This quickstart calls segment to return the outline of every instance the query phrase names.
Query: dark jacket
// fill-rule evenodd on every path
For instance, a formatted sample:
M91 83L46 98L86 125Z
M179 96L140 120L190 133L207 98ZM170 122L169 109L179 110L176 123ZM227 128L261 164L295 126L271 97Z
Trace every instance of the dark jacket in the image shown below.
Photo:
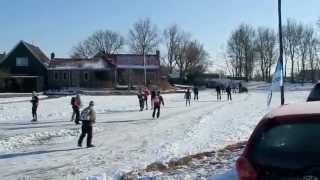
M191 92L190 91L186 91L185 94L185 99L191 99Z
M35 107L38 106L39 100L40 99L36 96L33 96L31 101L29 101L33 104L31 105Z

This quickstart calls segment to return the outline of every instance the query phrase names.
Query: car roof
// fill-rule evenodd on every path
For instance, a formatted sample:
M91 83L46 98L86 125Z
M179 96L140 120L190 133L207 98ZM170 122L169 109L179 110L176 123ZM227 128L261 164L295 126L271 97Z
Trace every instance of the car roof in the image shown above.
M265 127L270 125L274 125L274 123L284 123L302 121L306 119L304 118L314 118L314 116L316 121L320 120L320 101L313 101L311 102L307 102L292 104L284 105L277 108L266 114L258 124L248 140L248 144L243 152L242 156L246 156L247 155L257 133L262 132L260 131Z
M279 119L287 117L298 116L311 116L311 115L315 116L319 115L320 117L320 102L318 101L315 101L311 102L307 102L292 104L284 105L277 108L273 110L264 116L264 119L270 119L279 118Z

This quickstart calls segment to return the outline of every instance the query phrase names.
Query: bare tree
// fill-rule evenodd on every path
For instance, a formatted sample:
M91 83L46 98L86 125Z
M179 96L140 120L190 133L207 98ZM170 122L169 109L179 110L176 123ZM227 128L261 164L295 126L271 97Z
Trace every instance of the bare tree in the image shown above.
M189 42L185 53L186 63L186 70L188 78L188 80L193 81L196 76L201 74L205 72L208 66L208 54L204 48L203 45L198 42L199 41L194 40Z
M288 18L287 23L284 27L284 50L286 57L289 57L291 62L291 82L294 82L294 67L295 61L297 54L300 41L303 28L302 25L298 25L294 20L289 19ZM287 60L285 60L285 66L287 69ZM285 77L286 75L286 68L285 70Z
M300 70L302 84L304 83L305 79L306 66L306 62L308 55L308 51L310 51L313 45L314 35L314 30L311 26L309 27L304 27L303 25L303 29L301 34L300 43L298 47L299 54L301 62L301 72ZM310 59L310 55L309 53L309 57Z
M274 58L275 60L275 51L276 37L275 33L272 29L263 27L259 27L257 31L257 35L255 41L255 50L257 51L259 59L260 71L262 79L263 80L268 80L269 82L271 75L271 68L274 63L275 63Z
M172 73L175 65L177 63L175 63L179 48L179 46L182 40L183 36L183 32L180 31L177 25L173 25L164 30L164 33L165 43L167 50L167 60L169 71L169 73Z
M115 32L108 30L102 31L104 30L101 30L94 33L85 40L81 42L76 46L73 49L72 57L91 57L96 55L99 53L101 53L105 55L108 55L116 53L120 50L121 50L124 44L124 39L121 35L116 32Z
M186 71L187 67L186 58L186 53L185 53L187 49L189 41L190 41L190 37L185 34L181 37L181 38L178 44L179 44L175 57L175 62L177 65L179 72L179 76L181 81L184 81L186 77Z
M241 34L239 30L232 32L231 36L228 41L227 50L228 64L230 65L229 67L233 69L232 72L234 72L235 77L240 78L242 77L243 68L242 67L243 63L242 61L243 57L243 53L241 41Z
M319 59L318 55L319 47L319 40L314 37L313 37L310 42L310 43L307 48L307 53L309 65L311 72L311 78L312 82L314 82L316 81L315 72L317 68L317 66Z
M228 42L227 49L228 56L232 62L231 64L235 64L235 68L236 76L239 77L244 77L247 81L251 79L252 78L255 62L254 40L255 36L255 30L249 25L245 24L241 24L236 30L232 32L231 37L230 37Z
M175 62L179 71L179 76L181 81L187 80L185 79L188 78L188 80L192 82L196 76L205 72L208 66L208 54L201 43L196 40L191 40L189 34L183 33L179 34L181 35L177 43L178 46L174 54L174 56Z
M155 51L158 46L160 42L160 39L158 34L158 30L155 24L153 26L149 18L142 20L137 21L139 22L134 23L133 28L129 30L128 40L129 46L132 52L139 54L147 54Z
M86 39L85 41L81 42L79 42L77 46L73 47L72 53L71 57L78 58L88 58L92 56L94 54L91 54L89 48L90 50L89 43Z

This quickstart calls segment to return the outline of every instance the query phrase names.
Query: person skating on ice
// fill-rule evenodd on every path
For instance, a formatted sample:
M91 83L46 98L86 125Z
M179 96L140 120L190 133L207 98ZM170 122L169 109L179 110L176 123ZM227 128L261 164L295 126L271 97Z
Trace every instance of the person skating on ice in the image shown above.
M82 123L81 134L78 140L78 147L82 147L82 142L85 136L87 135L87 148L94 147L93 143L92 145L93 129L93 124L95 124L96 120L96 113L93 107L94 107L94 102L92 101L90 101L89 106L84 109L81 113L81 117L80 118Z
M217 86L216 89L217 97L217 101L221 101L221 90L220 86Z
M144 100L143 93L140 89L137 95L139 103L140 111L143 111L144 107Z
M32 115L33 119L30 121L35 122L38 120L37 117L37 109L39 104L39 100L38 96L37 96L35 91L33 91L32 94L32 98L30 102L32 103Z
M233 101L232 100L231 88L229 85L226 89L227 96L227 100Z
M191 98L191 94L190 89L189 87L185 93L185 94L184 98L186 99L186 107L189 103L189 107L191 104L190 105Z
M194 100L197 100L198 102L199 98L198 95L199 97L199 90L197 86L194 86L193 93L194 91Z
M163 98L160 94L160 91L158 91L154 99L154 103L152 117L155 118L156 112L157 110L157 118L161 117L160 116L161 103L164 107L164 102Z
M156 91L153 89L151 92L151 99L150 97L151 101L151 107L153 110L154 106L154 99L156 95Z
M143 96L144 100L143 98L145 104L144 104L146 108L147 111L148 109L148 101L149 91L147 87L145 87L143 91Z
M77 124L81 124L79 123L80 119L80 109L82 105L81 98L80 100L80 96L78 93L75 98L74 103L72 106L74 112L76 116L75 123Z

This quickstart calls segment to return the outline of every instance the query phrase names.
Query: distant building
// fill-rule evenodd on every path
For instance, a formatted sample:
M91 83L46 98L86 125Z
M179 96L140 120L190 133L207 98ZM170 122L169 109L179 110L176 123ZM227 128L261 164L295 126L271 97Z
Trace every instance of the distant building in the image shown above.
M20 41L2 61L0 61L0 69L4 69L8 72L9 76L1 79L3 85L0 89L2 91L34 91L32 90L40 91L48 89L58 89L70 87L81 88L110 88L115 87L118 85L126 85L131 86L144 84L144 68L146 68L147 76L147 82L150 84L158 84L160 77L160 55L159 51L153 55L145 55L145 65L143 55L131 54L116 54L108 56L98 55L92 58L56 58L53 52L50 59L49 59L42 50L38 47L23 41Z

